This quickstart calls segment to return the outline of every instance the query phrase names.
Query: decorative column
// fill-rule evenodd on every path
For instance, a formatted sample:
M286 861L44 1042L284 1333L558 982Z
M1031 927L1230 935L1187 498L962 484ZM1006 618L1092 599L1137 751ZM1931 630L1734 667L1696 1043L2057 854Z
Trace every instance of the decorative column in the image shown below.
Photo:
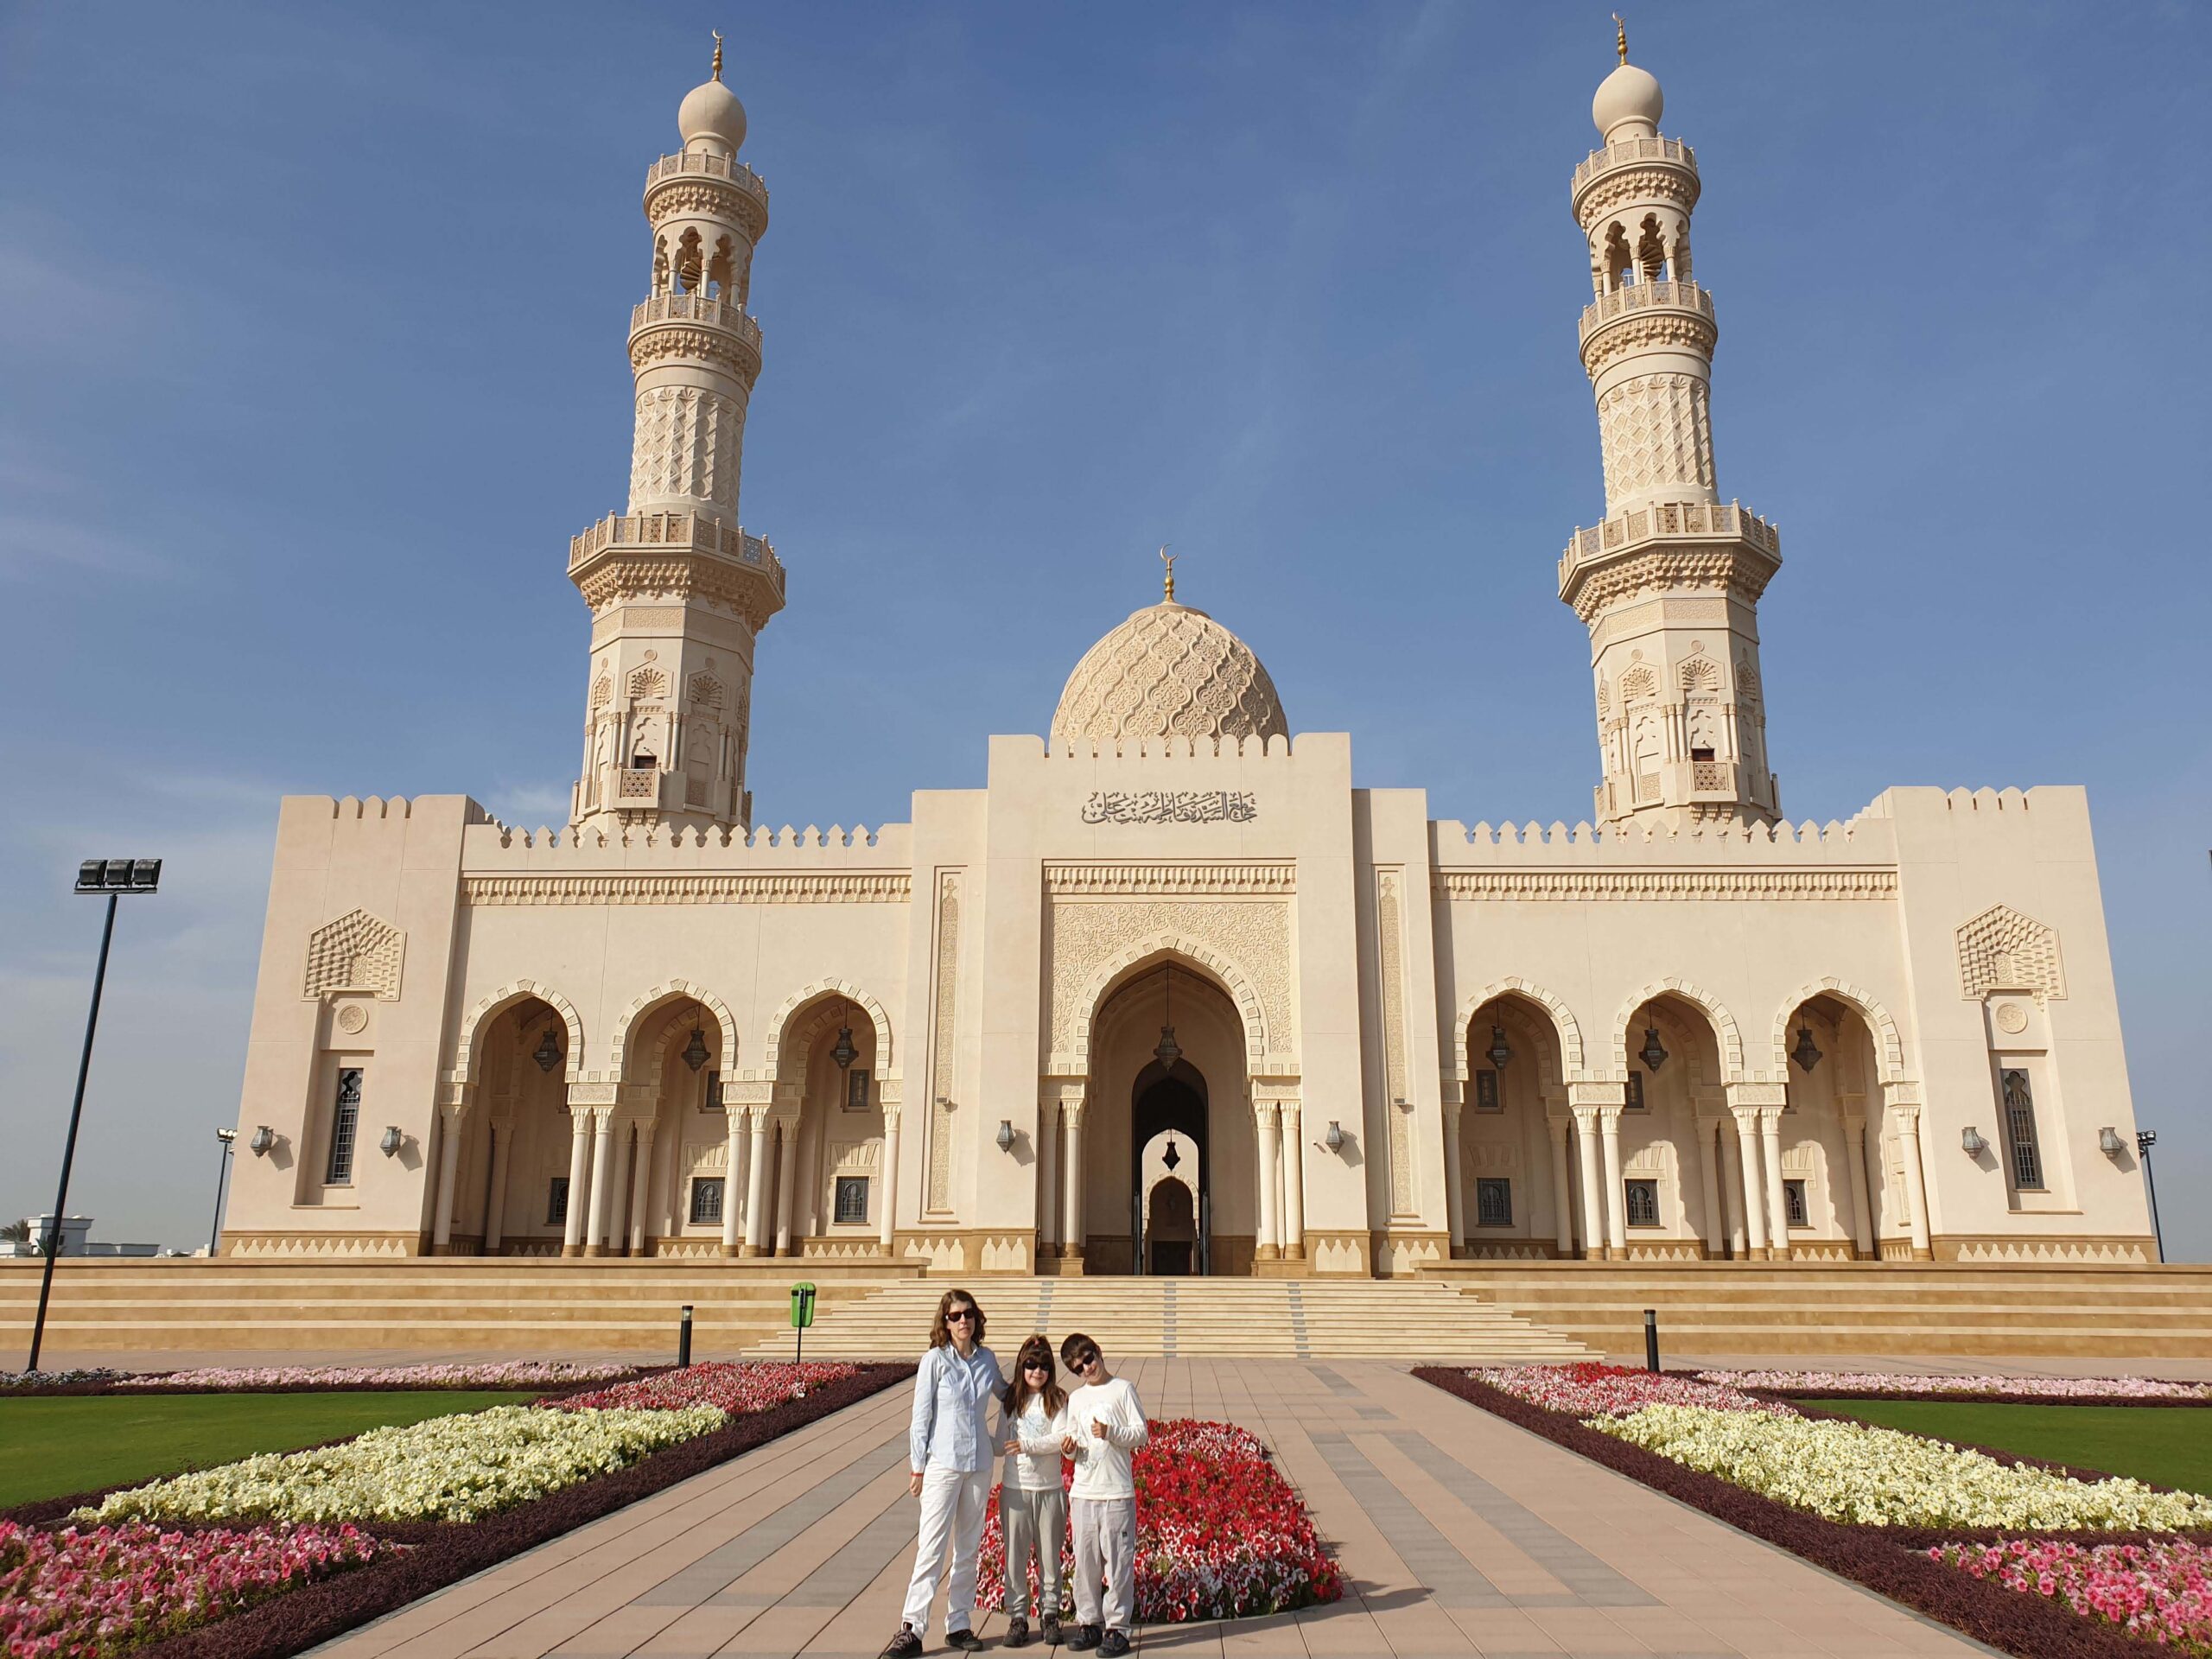
M1573 1109L1582 1195L1581 1233L1584 1260L1605 1260L1606 1228L1599 1163L1596 1122L1599 1109L1597 1106L1577 1104Z
M588 1258L604 1255L612 1206L613 1113L607 1110L594 1112L589 1223L583 1252Z
M1904 1170L1913 1258L1917 1261L1933 1260L1932 1236L1919 1135L1921 1111L1917 1083L1897 1081L1882 1084L1885 1103L1897 1125Z
M1715 1133L1721 1129L1721 1118L1700 1116L1697 1119L1700 1170L1707 1259L1720 1259L1726 1249L1726 1220L1720 1199L1720 1185L1715 1164L1720 1155Z
M1255 1103L1259 1158L1259 1232L1255 1245L1255 1261L1274 1261L1280 1258L1280 1228L1277 1201L1280 1171L1279 1122L1276 1104L1271 1101Z
M725 1100L726 1145L721 1243L721 1254L725 1257L737 1257L741 1250L741 1217L744 1212L741 1187L747 1113Z
M1465 1223L1464 1182L1460 1135L1462 1101L1456 1097L1460 1086L1454 1084L1443 1103L1446 1215L1449 1255L1456 1257L1466 1255L1468 1242Z
M1063 1259L1079 1261L1084 1256L1086 1239L1082 1179L1082 1101L1078 1099L1065 1106L1065 1142L1063 1164L1064 1185L1062 1211L1065 1233L1062 1247Z
M641 1120L637 1124L628 1250L629 1256L640 1257L650 1255L648 1237L650 1189L652 1173L652 1147L657 1130L656 1120Z
M608 1217L604 1243L607 1255L626 1255L626 1199L630 1193L633 1163L632 1124L628 1119L615 1119L613 1125L613 1168L609 1188Z
M779 1123L779 1148L776 1207L775 1255L787 1258L798 1254L793 1239L794 1186L797 1164L796 1147L798 1124L787 1117Z
M1303 1201L1303 1169L1300 1106L1296 1103L1286 1101L1280 1103L1283 1164L1282 1258L1303 1262L1306 1258Z
M1556 1232L1557 1254L1563 1259L1573 1255L1573 1222L1570 1189L1569 1143L1573 1120L1563 1111L1555 1111L1547 1115L1552 1147L1552 1181Z
M1755 1107L1731 1105L1737 1131L1738 1188L1741 1193L1747 1236L1747 1258L1753 1260L1766 1260L1769 1255L1764 1222L1764 1200L1762 1194L1761 1157L1758 1141L1758 1112Z
M880 1249L887 1259L893 1255L895 1245L894 1226L899 1174L899 1147L900 1114L888 1109L884 1113L883 1164L878 1219Z
M1060 1131L1058 1103L1053 1098L1040 1099L1039 1113L1037 1190L1039 1251L1040 1260L1051 1260L1058 1254L1058 1141Z
M490 1178L487 1195L483 1252L487 1255L496 1254L503 1243L504 1211L513 1133L512 1124L494 1117L489 1122L490 1153Z
M590 1140L594 1115L588 1108L572 1103L569 1109L571 1122L572 1139L568 1192L564 1217L563 1256L582 1255L588 1188Z
M765 1107L750 1112L750 1161L747 1178L746 1227L743 1255L749 1259L767 1254L766 1247L768 1239L766 1176L769 1146L768 1142L769 1115Z
M1759 1113L1770 1230L1770 1259L1788 1261L1791 1256L1786 1195L1783 1182L1780 1135L1781 1105L1762 1106Z
M1866 1159L1865 1119L1861 1114L1849 1113L1843 1117L1845 1161L1847 1166L1855 1252L1859 1259L1870 1260L1877 1258L1872 1226Z
M1607 1259L1620 1262L1627 1259L1624 1219L1625 1207L1619 1139L1619 1121L1622 1105L1615 1104L1599 1108L1599 1124L1602 1141L1605 1200Z
M439 1109L436 1118L440 1134L437 1184L431 1253L440 1255L448 1254L455 1201L459 1148L465 1108L457 1103Z

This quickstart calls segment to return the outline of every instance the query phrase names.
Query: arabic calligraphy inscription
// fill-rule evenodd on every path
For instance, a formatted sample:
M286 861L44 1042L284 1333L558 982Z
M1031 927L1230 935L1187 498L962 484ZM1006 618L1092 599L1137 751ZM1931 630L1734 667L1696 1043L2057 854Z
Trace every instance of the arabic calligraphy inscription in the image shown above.
M1082 820L1086 823L1248 823L1257 817L1255 797L1250 791L1093 791L1084 804Z

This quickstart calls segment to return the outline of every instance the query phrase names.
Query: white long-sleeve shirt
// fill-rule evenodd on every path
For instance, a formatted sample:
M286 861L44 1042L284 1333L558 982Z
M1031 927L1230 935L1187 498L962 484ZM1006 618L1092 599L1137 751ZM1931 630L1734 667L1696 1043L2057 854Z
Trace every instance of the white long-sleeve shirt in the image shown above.
M1056 1491L1062 1485L1062 1440L1073 1432L1068 1406L1064 1402L1058 1413L1047 1413L1041 1395L1031 1395L1020 1416L1006 1423L1007 1438L1019 1441L1019 1450L1007 1455L1002 1478L1005 1485L1021 1491Z
M1134 1497L1133 1453L1149 1440L1145 1411L1131 1382L1116 1376L1105 1382L1082 1386L1072 1393L1066 1410L1076 1444L1074 1478L1070 1495L1085 1500ZM1092 1427L1096 1421L1108 1425L1104 1439L1096 1438Z

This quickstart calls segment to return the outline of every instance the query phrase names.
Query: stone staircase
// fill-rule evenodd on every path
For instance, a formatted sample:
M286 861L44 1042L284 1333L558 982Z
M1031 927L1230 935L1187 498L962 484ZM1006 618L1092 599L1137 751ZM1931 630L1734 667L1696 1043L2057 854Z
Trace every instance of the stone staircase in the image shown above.
M1497 1262L1463 1261L1425 1270L1423 1277L1450 1284L1610 1355L1642 1355L1643 1309L1657 1312L1663 1357L1880 1355L1936 1358L2063 1357L2133 1361L2159 1358L2212 1359L2212 1266L1957 1265L1922 1263Z
M1111 1357L1396 1357L1485 1363L1553 1363L1597 1357L1585 1344L1441 1283L1411 1281L1300 1281L1086 1276L1071 1278L977 1278L967 1283L986 1312L989 1343L1007 1363L1021 1337L1041 1330L1057 1339L1077 1329L1095 1338ZM939 1278L884 1287L821 1312L804 1346L810 1357L911 1358L923 1349L938 1300L950 1281ZM757 1357L789 1357L793 1346L788 1331L747 1351Z

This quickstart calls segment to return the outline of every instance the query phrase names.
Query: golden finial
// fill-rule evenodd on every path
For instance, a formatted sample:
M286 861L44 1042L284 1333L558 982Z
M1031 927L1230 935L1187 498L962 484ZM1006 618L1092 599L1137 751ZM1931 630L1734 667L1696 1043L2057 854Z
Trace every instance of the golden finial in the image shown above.
M1159 556L1166 567L1164 602L1173 603L1175 599L1175 579L1173 567L1176 558L1179 556L1169 554L1166 544L1162 544L1159 550Z
M712 62L711 79L716 82L721 79L723 63L723 36L718 29L712 32L715 46Z
M1612 15L1617 25L1617 49L1620 64L1624 65L1628 62L1628 48L1624 23L1619 13Z

